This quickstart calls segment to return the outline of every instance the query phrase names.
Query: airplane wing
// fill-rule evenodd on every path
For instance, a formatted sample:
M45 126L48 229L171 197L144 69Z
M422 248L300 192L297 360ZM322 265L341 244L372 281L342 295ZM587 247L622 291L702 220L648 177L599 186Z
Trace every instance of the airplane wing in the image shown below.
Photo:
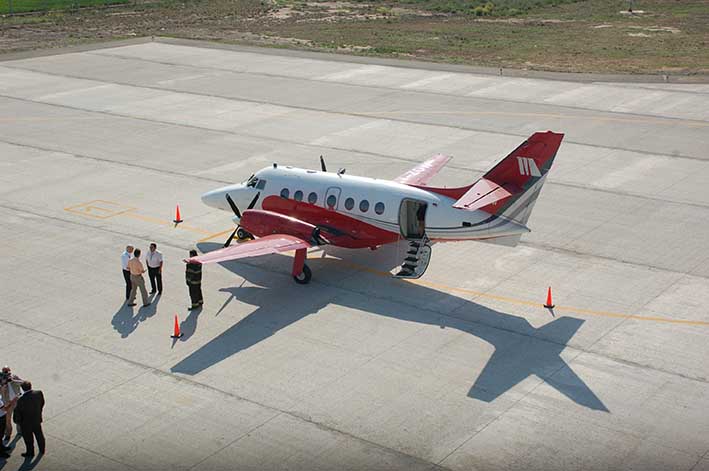
M444 167L451 158L451 157L440 154L425 161L393 180L399 183L411 185L424 185Z
M238 259L291 251L299 249L306 249L311 247L311 244L297 237L284 234L273 234L213 251L199 256L183 260L188 263L215 263Z

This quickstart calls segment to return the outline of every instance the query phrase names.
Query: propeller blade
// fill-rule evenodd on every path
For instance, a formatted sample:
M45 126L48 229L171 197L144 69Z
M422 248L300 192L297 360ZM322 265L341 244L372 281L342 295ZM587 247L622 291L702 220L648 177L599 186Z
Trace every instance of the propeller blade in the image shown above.
M320 159L321 169L323 172L327 172L327 170L325 162L323 157L321 154Z
M247 209L248 210L252 210L260 196L260 192L258 193L257 193L250 203Z
M229 247L233 238L234 238L238 229L238 226L231 234L224 244L224 247Z
M238 218L241 218L241 214L238 208L228 193L226 193L226 199L228 202L231 208L235 214Z

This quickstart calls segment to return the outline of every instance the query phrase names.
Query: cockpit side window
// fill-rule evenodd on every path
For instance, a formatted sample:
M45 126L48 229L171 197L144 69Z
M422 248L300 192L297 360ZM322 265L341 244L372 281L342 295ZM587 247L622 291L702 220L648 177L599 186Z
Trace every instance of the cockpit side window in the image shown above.
M255 175L251 175L251 176L247 181L245 185L247 187L255 187L258 185L259 181L259 180Z
M262 190L264 189L266 184L266 180L260 179L259 179L256 184L255 187L260 190Z

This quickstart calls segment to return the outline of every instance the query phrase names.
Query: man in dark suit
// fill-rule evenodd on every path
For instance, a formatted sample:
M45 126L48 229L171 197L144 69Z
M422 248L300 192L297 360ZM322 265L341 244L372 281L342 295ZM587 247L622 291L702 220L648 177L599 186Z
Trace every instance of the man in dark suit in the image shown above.
M26 381L21 384L23 392L17 403L14 414L16 422L20 425L22 431L22 435L26 448L26 452L21 455L28 459L34 457L34 439L36 438L40 454L45 454L45 439L42 429L42 411L45 403L42 391L33 391L31 382Z

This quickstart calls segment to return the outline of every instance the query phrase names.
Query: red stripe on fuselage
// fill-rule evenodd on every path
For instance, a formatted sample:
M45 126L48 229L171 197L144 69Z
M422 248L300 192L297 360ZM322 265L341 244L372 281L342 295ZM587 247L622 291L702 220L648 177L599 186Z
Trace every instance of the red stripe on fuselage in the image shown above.
M374 247L398 241L400 237L400 233L385 230L334 210L324 208L304 202L300 202L272 195L264 199L262 203L262 209L289 216L322 228L324 236L334 245L347 248L357 248Z

